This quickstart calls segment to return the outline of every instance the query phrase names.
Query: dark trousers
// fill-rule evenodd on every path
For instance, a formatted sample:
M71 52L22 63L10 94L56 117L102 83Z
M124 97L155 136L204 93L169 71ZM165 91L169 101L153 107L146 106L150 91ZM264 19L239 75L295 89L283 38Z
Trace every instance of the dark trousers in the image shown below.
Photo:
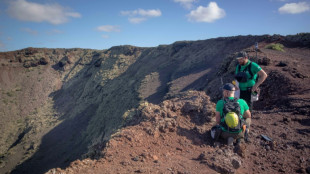
M240 90L240 98L244 100L245 100L249 107L250 112L252 113L252 108L253 102L251 102L251 91L252 87L249 87L248 89L244 91Z

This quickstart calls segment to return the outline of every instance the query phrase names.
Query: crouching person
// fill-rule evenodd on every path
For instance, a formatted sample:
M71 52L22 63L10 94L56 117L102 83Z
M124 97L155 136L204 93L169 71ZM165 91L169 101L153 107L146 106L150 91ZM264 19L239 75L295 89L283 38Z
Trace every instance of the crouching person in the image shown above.
M247 137L251 122L251 115L248 104L242 99L234 98L234 93L235 89L234 84L228 83L223 86L223 99L218 101L216 105L216 119L217 125L213 127L211 131L211 134L216 142L220 138L225 140L229 146L233 144L236 139L238 143L244 141L244 138L248 138Z

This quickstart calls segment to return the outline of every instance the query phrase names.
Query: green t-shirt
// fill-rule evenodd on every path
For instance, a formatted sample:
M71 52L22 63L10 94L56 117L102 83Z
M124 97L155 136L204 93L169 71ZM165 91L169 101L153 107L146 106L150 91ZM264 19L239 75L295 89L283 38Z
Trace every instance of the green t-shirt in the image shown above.
M247 105L246 101L242 99L238 99L237 102L238 102L240 106L240 110L241 118L243 118L243 115L245 111L249 110L249 106ZM221 122L225 121L224 120L224 118L222 118L223 111L224 105L224 100L219 100L216 105L216 111L220 113L221 118ZM227 99L233 100L234 98L235 97L230 97ZM224 128L222 128L223 131L228 131Z
M251 75L247 70L245 71L248 79L250 79L247 82L241 83L240 81L239 86L240 90L244 91L247 90L248 87L253 87L255 84L257 77L257 73L262 69L259 65L254 62L252 62L251 69L252 75L253 73L253 78L251 79L250 80ZM243 72L251 62L250 60L249 60L246 65L241 66L240 71L241 72ZM236 68L235 74L239 73L238 72L238 66L240 66L239 64Z

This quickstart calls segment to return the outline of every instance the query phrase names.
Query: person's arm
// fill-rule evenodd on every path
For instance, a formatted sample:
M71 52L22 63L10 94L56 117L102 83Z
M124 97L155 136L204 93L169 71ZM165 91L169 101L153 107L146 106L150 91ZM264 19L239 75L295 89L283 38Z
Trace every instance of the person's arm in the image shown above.
M252 92L256 91L259 86L260 85L266 80L267 76L266 72L262 69L258 72L259 77L258 80L252 88Z
M246 119L247 118L251 118L251 114L250 110L246 110L244 113L243 117Z
M220 124L220 118L221 120L220 116L220 112L216 111L215 115L216 117L216 124Z

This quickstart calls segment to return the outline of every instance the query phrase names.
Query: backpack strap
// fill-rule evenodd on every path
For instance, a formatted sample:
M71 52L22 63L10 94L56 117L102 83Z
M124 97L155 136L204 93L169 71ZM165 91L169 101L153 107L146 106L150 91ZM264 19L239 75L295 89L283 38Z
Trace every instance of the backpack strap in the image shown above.
M247 69L250 75L250 78L248 79L252 80L254 77L254 75L252 71L251 70L252 62L250 62L250 63L247 67Z
M231 102L233 102L236 103L234 102L239 103L237 101L240 99L236 98L232 99L226 98L224 98L223 103L224 101L223 105L224 107L226 103ZM221 119L225 117L224 108L221 116ZM239 112L239 114L240 114L240 113Z
M244 73L246 69L249 73L250 75L249 81L250 79L251 81L254 77L254 75L252 71L251 72L252 62L251 60L250 63L243 71ZM237 73L241 72L241 67L239 63L237 66L237 71L238 69Z
M237 66L238 66L237 69L238 69L237 73L239 73L241 71L241 67L239 63Z

